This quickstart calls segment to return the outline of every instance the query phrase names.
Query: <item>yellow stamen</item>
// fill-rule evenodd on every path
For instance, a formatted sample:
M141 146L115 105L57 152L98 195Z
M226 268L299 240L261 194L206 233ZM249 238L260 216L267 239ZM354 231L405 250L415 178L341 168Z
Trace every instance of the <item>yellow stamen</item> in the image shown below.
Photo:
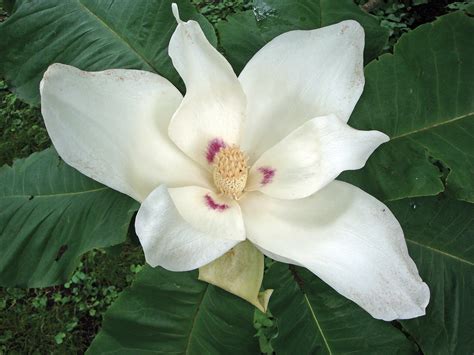
M224 194L237 200L240 198L247 182L248 172L248 158L236 145L231 147L227 147L221 148L214 158L214 171L213 175L215 184L219 191Z

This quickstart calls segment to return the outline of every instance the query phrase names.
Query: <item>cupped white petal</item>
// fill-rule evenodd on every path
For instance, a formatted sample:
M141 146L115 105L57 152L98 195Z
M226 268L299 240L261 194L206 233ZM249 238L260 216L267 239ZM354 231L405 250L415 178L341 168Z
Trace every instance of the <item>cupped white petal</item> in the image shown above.
M248 101L247 118L243 129L242 144L243 149L250 153L251 162L255 161L260 155L306 121L314 117L335 114L343 120L347 122L352 111L362 92L364 84L363 63L364 30L356 21L351 20L310 31L291 31L278 36L262 48L248 63L239 77Z
M241 127L246 105L246 99L240 84L231 66L221 54L209 43L197 22L193 21L184 22L179 19L175 6L174 11L178 24L169 44L169 54L176 69L186 84L186 94L180 106L171 121L169 128L169 136L186 154L203 166L209 168L215 155L221 147L239 143Z
M261 252L272 259L279 262L301 266L299 263L294 260L289 259L277 254L275 254L265 249L258 245L255 245L256 248Z
M416 266L409 255L400 225L388 208L382 203L356 187L343 182L334 181L312 196L297 200L281 200L269 197L259 192L249 193L240 201L248 239L273 255L277 255L306 267L344 296L352 300L376 318L386 320L413 318L424 314L429 300L429 289L419 276Z
M211 182L207 172L183 154L168 137L167 128L171 117L182 101L182 96L172 84L158 75L143 71L118 69L99 72L86 72L67 65L53 64L46 72L40 85L42 114L49 134L58 153L67 163L86 175L141 202L160 182L172 186L200 185L209 187Z
M135 225L136 232L143 249L147 263L154 267L161 266L172 271L186 271L198 268L213 261L221 256L237 244L238 240L219 238L197 229L190 223L184 219L175 206L166 186L162 185L150 194L142 204L137 214Z
M193 186L178 188L171 188L168 190L176 208L184 220L197 230L210 236L217 238L231 239L241 241L245 240L245 230L240 207L236 201L225 196L220 196L208 189Z
M250 170L246 191L258 190L273 197L285 199L293 199L307 197L325 186L336 178L342 171L359 169L364 166L368 158L379 145L389 140L388 136L378 131L360 131L352 128L333 114L309 120L263 154L255 163Z

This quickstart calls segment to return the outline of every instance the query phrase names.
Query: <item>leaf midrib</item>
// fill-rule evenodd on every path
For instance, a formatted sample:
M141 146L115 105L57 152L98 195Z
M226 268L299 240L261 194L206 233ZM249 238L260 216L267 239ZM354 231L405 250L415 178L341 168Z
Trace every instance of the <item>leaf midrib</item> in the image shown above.
M158 74L158 71L146 57L133 46L133 45L106 23L104 19L100 17L89 9L81 0L77 0L77 2L87 14L97 22L109 31L122 42L153 71Z
M195 313L193 319L186 346L185 350L185 354L188 355L189 353L190 346L192 337L193 337L193 333L195 328L196 320L201 309L201 305L209 289L209 284L206 284L206 287L198 303L197 304L197 308Z
M415 130L397 135L390 138L390 142L397 139L404 138L408 136L422 132L439 127L444 125L451 124L455 122L471 116L474 114L474 112L470 112L463 115L455 117L451 119L442 122L438 122Z
M314 320L323 340L326 347L330 355L332 355L333 354L329 346L328 342L320 325L313 308L310 303L308 299L306 294L303 292L304 299L311 313L313 320Z
M103 187L95 189L94 189L75 192L62 193L54 194L47 194L43 195L39 194L38 195L34 194L14 195L10 195L0 196L0 200L3 198L28 198L32 196L34 196L34 198L51 198L58 197L71 196L85 194L106 190L110 189L107 187Z

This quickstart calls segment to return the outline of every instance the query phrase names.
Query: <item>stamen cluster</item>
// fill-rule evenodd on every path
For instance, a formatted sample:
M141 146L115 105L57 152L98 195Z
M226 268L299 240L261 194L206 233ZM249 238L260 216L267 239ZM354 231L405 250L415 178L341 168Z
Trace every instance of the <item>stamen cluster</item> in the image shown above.
M231 147L223 147L216 155L214 161L214 171L213 175L215 184L219 191L224 194L237 200L241 197L243 191L246 185L248 174L248 158L236 145Z

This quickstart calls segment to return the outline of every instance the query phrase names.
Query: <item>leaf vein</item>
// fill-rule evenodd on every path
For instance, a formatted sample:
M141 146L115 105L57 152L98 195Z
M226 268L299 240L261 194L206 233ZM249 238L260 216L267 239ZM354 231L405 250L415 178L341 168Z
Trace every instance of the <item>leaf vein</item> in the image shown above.
M391 137L391 141L402 138L431 129L441 126L453 123L457 121L461 120L474 114L474 112L470 112L463 115L455 117L446 121L436 123L432 125L420 128L420 129L415 130L401 134Z
M429 250L433 252L441 254L445 256L456 260L460 262L465 263L469 265L474 266L474 263L462 258L448 253L435 248L415 241L408 238L405 238L407 242L414 244L418 246Z
M304 294L304 296L305 302L306 302L314 320L321 335L323 339L325 345L330 355L332 355L332 352L327 340L321 327L313 309L308 299L306 294Z
M78 0L78 2L91 17L94 18L114 35L128 47L148 66L152 69L151 70L157 73L158 71L147 59L143 54L139 52L137 48L136 48L128 41L117 32L110 26L100 17L96 14L91 11L81 0Z

